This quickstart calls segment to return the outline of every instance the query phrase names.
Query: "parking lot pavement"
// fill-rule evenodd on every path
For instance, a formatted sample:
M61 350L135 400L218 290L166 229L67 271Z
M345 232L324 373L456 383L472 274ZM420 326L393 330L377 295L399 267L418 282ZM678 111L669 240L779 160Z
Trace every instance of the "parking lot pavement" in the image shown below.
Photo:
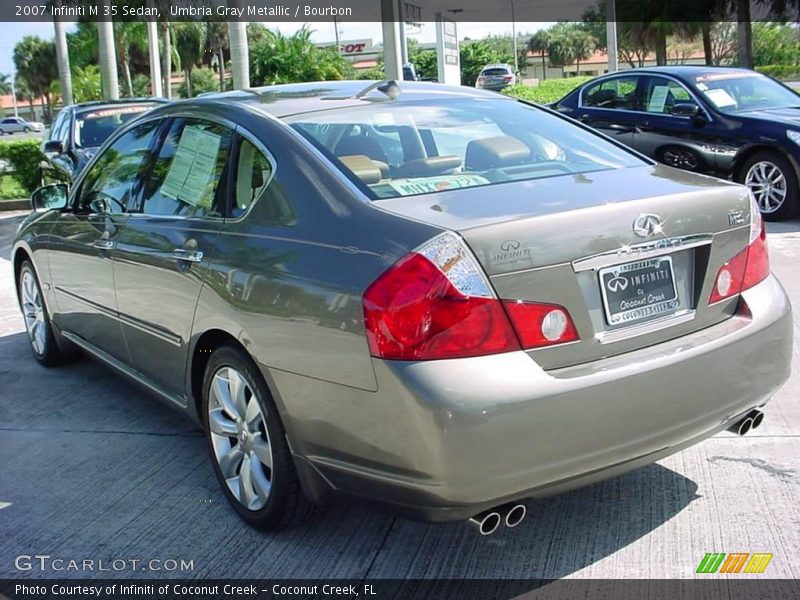
M202 436L188 421L99 365L85 359L57 369L42 369L31 357L13 291L8 245L19 217L0 218L0 541L0 577L80 577L92 572L16 571L17 555L42 553L66 559L169 559L194 561L191 572L122 572L128 576L319 578L690 578L706 552L773 552L765 577L800 578L800 427L798 349L794 352L795 374L768 406L766 422L755 432L741 439L726 432L647 468L573 492L528 503L528 517L518 528L482 538L464 524L431 525L396 519L354 506L338 505L305 526L275 535L262 534L246 527L226 504L207 459ZM771 227L770 246L772 265L795 300L800 299L800 278L796 277L800 248L800 221Z

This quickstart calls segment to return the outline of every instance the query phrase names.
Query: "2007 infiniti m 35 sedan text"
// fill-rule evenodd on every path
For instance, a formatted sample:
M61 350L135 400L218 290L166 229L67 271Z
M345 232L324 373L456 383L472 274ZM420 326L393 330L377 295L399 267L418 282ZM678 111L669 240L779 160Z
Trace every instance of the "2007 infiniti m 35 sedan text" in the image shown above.
M471 520L484 534L524 518L524 500L586 484L650 463L728 427L743 433L763 420L760 409L788 377L792 340L790 305L781 285L770 273L764 228L749 191L743 186L662 166L553 111L478 90L414 83L325 82L233 92L158 107L118 129L68 189L61 184L42 188L33 194L34 212L21 224L12 253L19 298L34 356L51 366L75 346L142 384L204 426L213 468L231 505L250 524L268 530L290 525L338 494L370 500L400 515L432 521Z

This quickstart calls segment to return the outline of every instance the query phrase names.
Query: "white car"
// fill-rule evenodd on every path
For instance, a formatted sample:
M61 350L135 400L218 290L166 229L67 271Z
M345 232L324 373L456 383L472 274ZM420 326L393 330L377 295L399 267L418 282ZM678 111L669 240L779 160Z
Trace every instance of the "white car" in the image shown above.
M481 89L499 91L508 86L516 84L517 78L514 72L513 67L507 64L491 64L485 66L480 73L476 81L475 87Z
M9 117L0 121L0 135L4 135L7 133L23 133L40 132L44 130L44 124L27 120L19 117Z

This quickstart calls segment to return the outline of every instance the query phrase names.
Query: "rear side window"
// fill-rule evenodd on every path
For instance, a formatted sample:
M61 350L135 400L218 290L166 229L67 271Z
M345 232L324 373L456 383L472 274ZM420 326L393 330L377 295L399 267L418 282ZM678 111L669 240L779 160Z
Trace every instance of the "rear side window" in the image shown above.
M272 173L272 165L260 150L249 141L243 138L239 146L234 190L235 204L232 208L232 217L239 217L246 213L252 204L262 195L268 184Z
M231 146L233 131L224 126L202 120L180 118L173 120L144 187L142 213L152 215L196 217L222 216L224 209L224 193L223 176Z
M582 93L582 106L608 109L639 110L636 92L639 81L639 76L626 76L611 79L586 87Z

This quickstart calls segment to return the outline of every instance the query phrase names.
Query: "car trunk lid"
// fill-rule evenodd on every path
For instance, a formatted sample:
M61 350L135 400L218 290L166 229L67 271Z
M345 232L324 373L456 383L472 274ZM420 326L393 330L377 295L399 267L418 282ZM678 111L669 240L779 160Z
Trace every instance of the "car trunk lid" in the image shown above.
M750 200L746 188L715 179L659 166L648 166L504 184L381 201L376 203L380 208L459 232L477 257L501 299L559 304L568 310L581 338L578 342L529 351L544 368L563 367L627 352L707 327L732 315L736 307L735 299L708 306L708 299L719 268L748 244Z

